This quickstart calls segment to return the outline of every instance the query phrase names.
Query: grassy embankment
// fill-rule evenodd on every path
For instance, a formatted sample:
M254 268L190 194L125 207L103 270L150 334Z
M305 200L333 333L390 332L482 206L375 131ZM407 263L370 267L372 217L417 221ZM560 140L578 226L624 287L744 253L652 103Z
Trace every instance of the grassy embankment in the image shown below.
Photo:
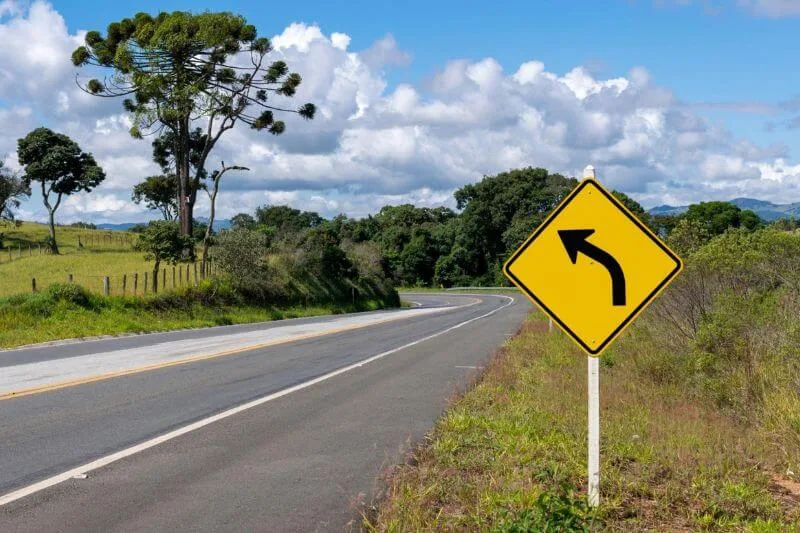
M167 267L167 291L157 295L152 294L142 295L144 272L152 271L152 263L145 261L141 252L131 250L129 246L115 238L102 240L105 235L119 236L123 233L63 227L57 228L61 256L39 255L38 245L47 238L46 226L27 222L18 228L6 225L0 229L5 235L5 248L0 251L0 349L53 340L213 326L376 309L384 306L386 302L367 298L354 302L336 302L272 305L255 304L238 297L224 284L201 282L196 289L183 278L183 285L172 289L171 267ZM111 280L111 297L102 296L102 276L109 276ZM137 297L132 296L132 276L137 271L140 277ZM127 296L121 296L121 281L123 273L128 275ZM311 295L320 289L309 286L298 288ZM74 286L64 286L69 274L73 275ZM31 280L36 277L38 292L32 293ZM85 245L78 249L78 234ZM9 262L8 249L13 250ZM92 233L95 244L90 245ZM27 252L30 244L32 256Z
M561 333L548 334L545 320L534 312L519 334L497 354L476 386L453 404L418 450L389 476L389 489L366 527L381 531L424 531L428 530L563 531L567 530L656 531L712 530L765 532L800 531L800 361L799 278L800 236L767 231L759 234L727 234L688 256L687 269L675 284L601 359L602 502L598 510L590 512L586 505L586 357Z

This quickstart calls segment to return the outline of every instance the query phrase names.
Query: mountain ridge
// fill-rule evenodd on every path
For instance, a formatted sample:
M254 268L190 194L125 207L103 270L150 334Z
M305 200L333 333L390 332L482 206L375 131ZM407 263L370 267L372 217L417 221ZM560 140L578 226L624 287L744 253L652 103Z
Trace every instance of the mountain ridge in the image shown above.
M740 197L727 201L730 203L742 209L748 209L753 211L762 218L769 221L776 220L782 218L800 218L800 202L785 204L778 204L768 201L744 197ZM652 208L646 211L652 215L670 215L674 216L682 214L688 209L688 205L682 206L673 206L664 204Z

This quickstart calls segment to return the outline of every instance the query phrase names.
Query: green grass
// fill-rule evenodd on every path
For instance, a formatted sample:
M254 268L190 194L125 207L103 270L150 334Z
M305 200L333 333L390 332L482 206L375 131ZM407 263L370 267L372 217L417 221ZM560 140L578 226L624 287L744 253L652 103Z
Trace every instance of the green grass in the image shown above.
M198 289L186 288L156 296L140 297L105 297L87 292L77 285L54 286L36 294L19 295L0 300L0 348L10 348L28 344L64 339L132 333L139 333L246 323L378 309L381 303L371 300L359 302L355 305L339 304L275 307L250 305L230 298L214 296L219 288L210 282L203 282Z
M365 528L380 531L576 531L586 530L635 531L711 530L768 532L798 531L798 494L788 494L781 487L781 455L759 426L743 424L689 397L680 385L650 379L635 358L649 346L636 332L627 335L602 358L601 387L602 480L600 509L591 512L586 505L586 359L562 333L548 334L545 321L533 314L520 333L497 354L479 383L451 406L409 462L390 473L388 490L375 515L365 520Z
M79 283L94 292L101 292L103 288L103 277L109 276L112 294L122 294L122 275L128 274L128 291L132 290L132 278L134 273L140 274L139 293L143 290L143 272L152 272L152 263L144 260L143 252L132 251L130 243L135 242L135 235L123 232L81 229L69 227L58 227L56 231L61 255L46 255L44 243L48 235L47 225L25 222L19 227L9 224L0 225L0 233L4 234L4 247L0 252L0 296L32 291L32 278L36 279L37 287L42 288L57 282L65 282L71 274L75 283ZM171 285L171 267L167 267L167 285ZM78 247L79 237L84 246Z

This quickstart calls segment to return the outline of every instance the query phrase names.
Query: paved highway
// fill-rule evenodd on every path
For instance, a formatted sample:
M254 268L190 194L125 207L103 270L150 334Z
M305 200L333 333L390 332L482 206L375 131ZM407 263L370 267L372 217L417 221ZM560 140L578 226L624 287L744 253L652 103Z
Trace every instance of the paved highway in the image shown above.
M369 503L380 488L379 471L399 460L404 449L428 430L452 396L521 323L530 306L521 297L497 295L416 294L405 297L416 303L409 309L115 338L0 352L0 531L341 531L356 523L359 504Z

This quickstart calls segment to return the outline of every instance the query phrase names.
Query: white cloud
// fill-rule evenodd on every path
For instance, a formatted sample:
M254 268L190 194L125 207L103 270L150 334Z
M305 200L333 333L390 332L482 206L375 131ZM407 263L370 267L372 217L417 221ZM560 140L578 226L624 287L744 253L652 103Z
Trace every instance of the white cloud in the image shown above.
M344 33L326 34L319 26L294 23L273 38L275 59L282 58L304 78L292 106L311 100L319 107L315 121L286 116L287 133L277 137L243 127L227 132L208 164L213 167L221 161L248 166L250 171L226 175L219 201L221 218L267 203L286 203L332 215L342 211L358 217L378 210L384 203L453 204L452 190L487 175L519 166L540 166L574 176L588 163L594 164L602 181L628 192L648 205L750 196L781 202L800 200L800 167L784 145L760 146L747 139L737 139L718 124L710 123L653 80L645 67L633 67L626 76L601 79L580 65L564 73L548 71L545 64L534 57L506 73L495 58L449 61L422 84L402 83L390 87L383 69L408 63L409 58L390 35L361 52L349 52L350 36ZM53 67L44 75L11 54L0 57L0 98L11 104L0 108L0 153L13 154L17 138L42 122L75 138L83 148L93 153L109 177L93 194L75 196L63 208L64 221L81 218L103 221L141 220L149 214L129 201L131 186L159 168L151 161L150 142L133 140L127 132L130 123L118 100L94 98L77 90L68 57L83 33L69 34L62 17L47 3L11 4L6 1L0 5L0 38L13 44L26 27L44 42L35 50L35 63ZM43 216L36 196L24 207L31 216ZM31 81L35 90L20 89L15 79ZM208 212L202 200L197 214Z
M351 40L351 37L347 34L335 32L331 34L331 40L333 47L341 50L346 51L347 47L348 47Z

